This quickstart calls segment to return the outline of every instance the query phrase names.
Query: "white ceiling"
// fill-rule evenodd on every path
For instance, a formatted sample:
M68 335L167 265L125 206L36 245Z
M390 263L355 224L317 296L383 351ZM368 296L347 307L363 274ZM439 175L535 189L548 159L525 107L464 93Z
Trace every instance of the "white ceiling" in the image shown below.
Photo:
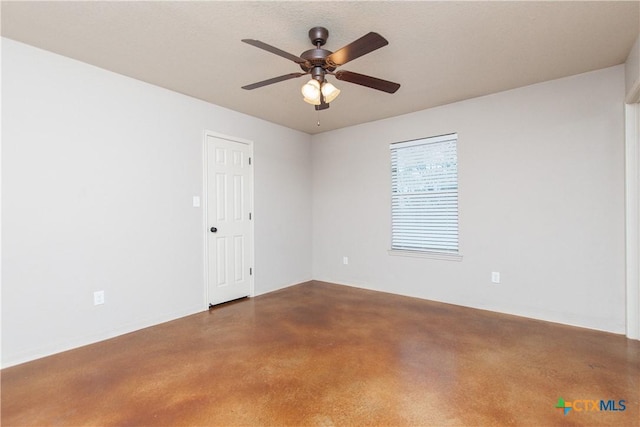
M2 1L2 36L32 45L241 112L311 134L407 113L487 94L624 63L639 32L640 2L504 2L440 2L298 1L104 2L10 2ZM335 51L370 31L378 32L389 41L389 45L344 65L343 69L401 83L402 87L393 95L344 82L331 80L342 92L329 109L318 113L301 99L300 88L307 78L294 79L250 91L243 90L240 86L301 70L293 62L241 42L243 38L257 39L297 55L312 47L306 35L312 26L324 26L331 32L325 49ZM319 115L321 126L315 125Z

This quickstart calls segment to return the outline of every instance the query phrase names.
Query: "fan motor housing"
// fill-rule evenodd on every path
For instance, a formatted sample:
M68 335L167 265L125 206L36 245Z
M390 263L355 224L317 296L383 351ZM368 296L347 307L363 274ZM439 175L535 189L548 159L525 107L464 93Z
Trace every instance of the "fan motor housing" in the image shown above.
M307 72L314 67L319 66L327 71L332 72L337 68L334 66L330 66L326 63L326 59L332 52L325 49L318 48L316 49L311 49L304 52L300 56L301 58L306 60L308 63L300 64L301 68L306 72Z

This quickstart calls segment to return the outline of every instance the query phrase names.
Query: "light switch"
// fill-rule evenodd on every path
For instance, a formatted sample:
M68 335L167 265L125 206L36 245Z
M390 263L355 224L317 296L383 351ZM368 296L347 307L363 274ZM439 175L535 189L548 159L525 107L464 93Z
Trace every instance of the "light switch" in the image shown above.
M198 196L193 196L193 207L197 207L196 208L201 206L200 197Z

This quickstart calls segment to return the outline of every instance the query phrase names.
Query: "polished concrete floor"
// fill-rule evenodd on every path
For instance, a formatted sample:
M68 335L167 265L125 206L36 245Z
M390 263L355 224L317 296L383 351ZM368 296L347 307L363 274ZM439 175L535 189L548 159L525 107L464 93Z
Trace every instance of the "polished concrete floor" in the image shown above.
M73 426L213 426L254 425L258 426L471 425L640 425L640 342L611 334L319 282L310 282L258 297L224 305L206 312L1 371L2 426L68 425ZM619 400L624 400L625 411L594 411L601 400L615 400L615 409L622 409ZM576 407L567 413L556 407L559 397Z

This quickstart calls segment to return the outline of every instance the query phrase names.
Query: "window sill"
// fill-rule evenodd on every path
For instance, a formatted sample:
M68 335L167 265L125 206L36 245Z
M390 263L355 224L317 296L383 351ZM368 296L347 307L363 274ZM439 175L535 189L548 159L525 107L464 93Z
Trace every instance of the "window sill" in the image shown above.
M463 257L461 254L451 254L436 252L428 252L401 250L395 250L391 249L393 250L388 250L389 255L396 256L411 257L420 258L435 259L451 261L462 261Z

